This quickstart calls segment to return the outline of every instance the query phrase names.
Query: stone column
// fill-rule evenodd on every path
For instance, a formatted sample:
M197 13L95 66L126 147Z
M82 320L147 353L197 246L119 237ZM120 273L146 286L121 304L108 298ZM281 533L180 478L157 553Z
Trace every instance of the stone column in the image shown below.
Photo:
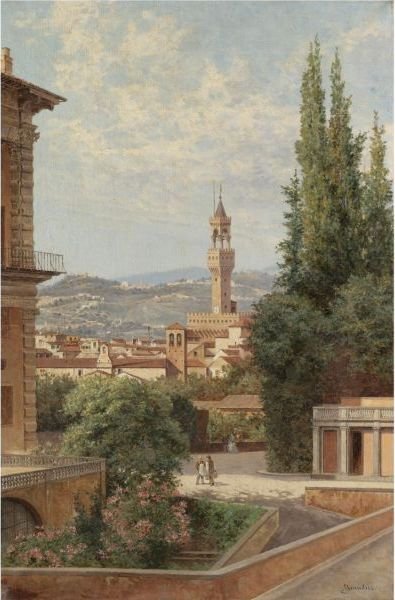
M321 467L320 469L321 461L320 427L314 425L313 430L313 459L312 470L313 474L317 474L321 472Z
M348 474L348 426L341 426L340 429L340 474L344 475Z
M373 429L373 476L377 477L381 475L380 462L380 453L381 455L380 448L380 429L378 424L374 424Z

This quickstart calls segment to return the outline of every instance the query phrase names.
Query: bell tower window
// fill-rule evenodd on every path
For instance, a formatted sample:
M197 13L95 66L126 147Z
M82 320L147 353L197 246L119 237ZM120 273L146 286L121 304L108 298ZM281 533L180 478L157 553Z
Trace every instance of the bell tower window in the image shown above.
M170 346L174 346L174 335L172 332L169 336L169 344Z
M177 346L181 346L182 344L182 336L179 332L179 334L177 334Z

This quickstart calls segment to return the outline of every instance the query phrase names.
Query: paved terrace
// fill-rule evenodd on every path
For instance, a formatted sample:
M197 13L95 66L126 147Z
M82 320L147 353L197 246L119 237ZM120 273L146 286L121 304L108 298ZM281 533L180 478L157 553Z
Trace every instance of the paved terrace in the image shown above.
M312 480L309 475L289 474L270 475L261 473L266 470L265 451L228 454L212 454L218 475L214 488L208 485L196 485L195 464L200 455L195 454L184 465L180 489L183 493L197 497L207 497L220 500L262 505L279 508L280 527L264 550L268 550L329 528L347 521L349 517L304 505L303 497L306 486L341 487L355 487L356 481ZM369 481L362 481L358 478L358 488L377 489L379 482ZM378 487L392 489L393 482L381 482Z

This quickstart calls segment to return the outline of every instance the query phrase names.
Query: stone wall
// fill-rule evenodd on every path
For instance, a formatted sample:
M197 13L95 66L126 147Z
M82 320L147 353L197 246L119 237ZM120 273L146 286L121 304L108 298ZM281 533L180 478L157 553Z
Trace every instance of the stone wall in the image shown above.
M250 600L337 555L382 531L386 531L393 523L393 509L384 509L373 514L340 525L325 531L218 570L200 572L123 569L108 569L84 568L43 569L7 568L3 569L3 590L13 593L14 597L23 598L37 597L41 600L66 600L83 598L87 600L120 600L125 598L132 600Z
M2 497L17 500L22 502L30 508L44 527L54 528L58 528L62 527L72 520L75 515L75 500L78 496L84 506L89 506L91 502L91 495L99 491L103 496L105 492L105 473L104 468L101 472L85 474L61 480L48 481L28 487L14 489L3 491Z
M273 535L277 531L279 524L279 509L266 509L267 512L252 526L248 530L219 560L212 568L216 569L232 564L261 553Z
M364 489L333 487L328 488L324 487L314 487L313 486L305 488L305 504L309 505L354 517L360 517L389 506L393 506L393 490L387 489Z

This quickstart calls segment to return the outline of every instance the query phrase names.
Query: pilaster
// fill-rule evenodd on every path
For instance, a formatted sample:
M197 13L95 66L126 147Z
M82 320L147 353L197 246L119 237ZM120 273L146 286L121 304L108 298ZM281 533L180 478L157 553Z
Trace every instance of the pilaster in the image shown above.
M320 467L321 463L321 459L320 436L320 431L319 427L313 427L313 470L313 474L317 474L321 472L321 468Z
M341 426L340 429L340 473L345 476L348 472L348 434L349 428L346 426Z

